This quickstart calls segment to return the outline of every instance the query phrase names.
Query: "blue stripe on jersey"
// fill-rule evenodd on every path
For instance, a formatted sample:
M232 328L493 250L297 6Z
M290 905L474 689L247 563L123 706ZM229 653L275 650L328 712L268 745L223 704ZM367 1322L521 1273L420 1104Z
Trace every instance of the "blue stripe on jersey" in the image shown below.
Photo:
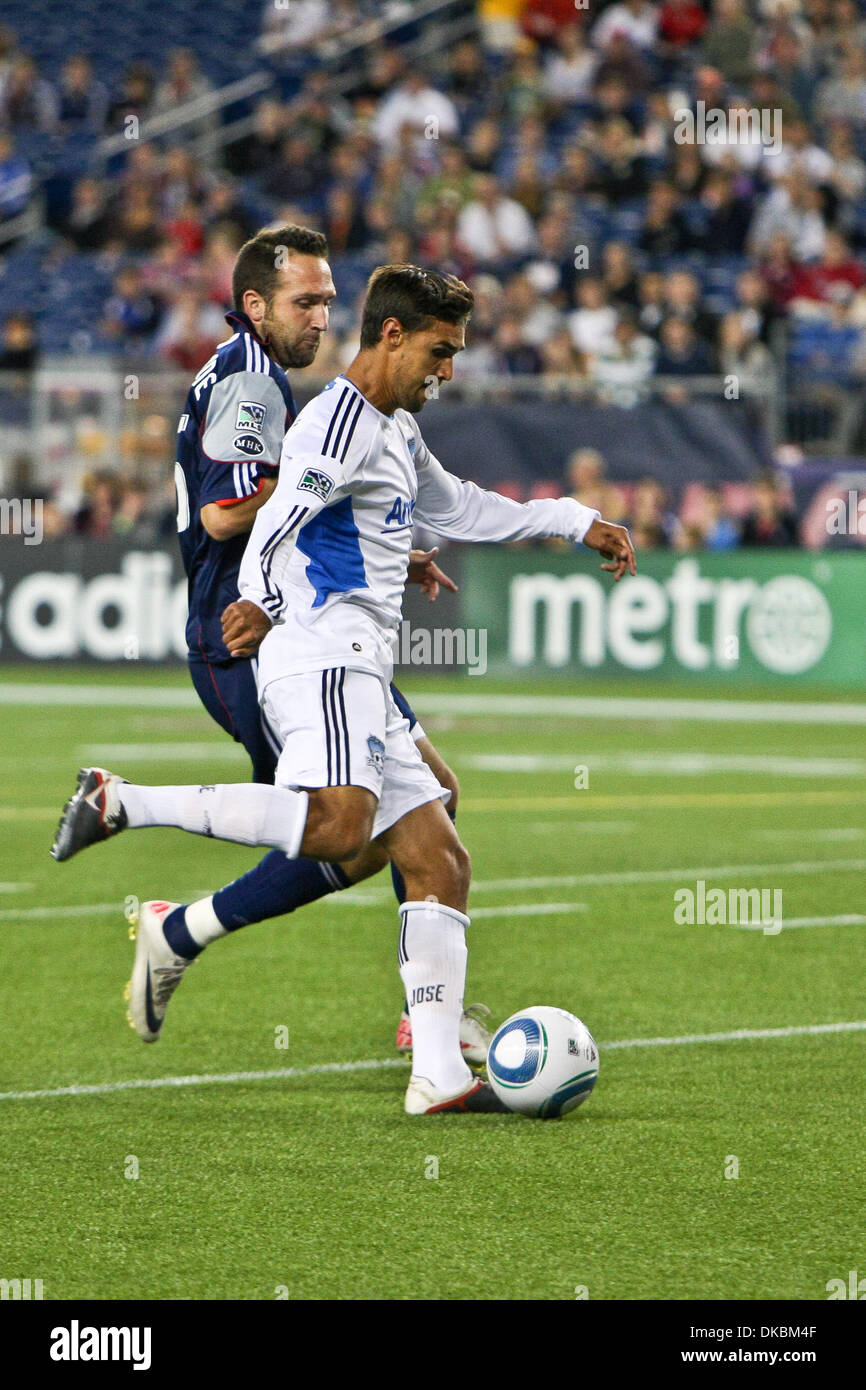
M323 510L299 531L296 544L298 550L309 558L306 575L316 592L312 608L320 607L331 594L368 587L357 527L353 514L351 496Z

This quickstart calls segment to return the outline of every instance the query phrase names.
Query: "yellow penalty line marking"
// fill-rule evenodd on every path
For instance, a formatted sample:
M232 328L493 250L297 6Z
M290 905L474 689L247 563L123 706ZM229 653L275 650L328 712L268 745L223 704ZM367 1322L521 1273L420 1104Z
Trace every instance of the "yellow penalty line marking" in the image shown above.
M579 811L585 808L627 808L633 810L644 808L663 807L673 809L690 809L703 807L816 805L866 802L866 791L855 792L838 790L793 792L789 790L776 792L712 793L662 793L636 797L632 795L598 794L576 791L569 797L550 797L546 796L477 798L470 796L461 796L458 814L548 809L568 809Z

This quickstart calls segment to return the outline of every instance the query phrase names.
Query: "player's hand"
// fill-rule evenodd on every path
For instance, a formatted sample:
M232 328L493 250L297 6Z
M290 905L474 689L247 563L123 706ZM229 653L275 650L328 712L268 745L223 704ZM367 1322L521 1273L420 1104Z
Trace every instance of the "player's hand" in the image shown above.
M628 531L625 527L596 518L592 523L584 538L584 544L600 553L604 559L610 562L602 565L602 570L612 572L616 583L627 573L634 576L636 572L635 552Z
M407 578L407 582L419 584L431 603L437 598L441 587L457 593L459 587L434 563L439 547L435 547L429 551L414 549L410 551L410 559Z
M238 600L229 605L223 612L221 621L223 640L231 656L235 658L253 656L258 649L262 641L271 628L270 620L263 610L250 601Z

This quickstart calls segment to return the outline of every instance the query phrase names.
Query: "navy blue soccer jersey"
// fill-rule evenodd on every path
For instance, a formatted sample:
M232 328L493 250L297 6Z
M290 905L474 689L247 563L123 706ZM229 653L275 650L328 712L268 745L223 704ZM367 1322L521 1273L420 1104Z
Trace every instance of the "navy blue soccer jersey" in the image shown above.
M233 333L200 370L189 391L178 428L178 447L175 475L179 540L188 582L188 617L186 633L190 659L224 663L230 659L221 637L221 615L226 606L237 599L239 568L248 537L246 532L221 541L211 537L202 524L199 510L209 502L229 508L260 492L265 478L277 476L284 435L297 413L286 373L270 358L245 314L231 313L226 316Z

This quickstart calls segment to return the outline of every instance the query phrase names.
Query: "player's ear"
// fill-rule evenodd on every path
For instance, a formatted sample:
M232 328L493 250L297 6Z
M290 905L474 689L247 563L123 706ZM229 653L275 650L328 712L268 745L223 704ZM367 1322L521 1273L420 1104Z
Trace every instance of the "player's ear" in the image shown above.
M250 318L253 323L259 323L264 319L267 307L265 301L257 291L251 289L244 292L242 303L243 312Z

